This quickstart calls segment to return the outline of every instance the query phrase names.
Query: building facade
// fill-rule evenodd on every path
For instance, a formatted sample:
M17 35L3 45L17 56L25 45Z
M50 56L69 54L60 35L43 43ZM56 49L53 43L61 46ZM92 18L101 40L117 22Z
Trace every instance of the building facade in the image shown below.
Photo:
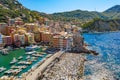
M3 36L3 42L4 44L10 46L8 45L12 45L12 40L11 36Z

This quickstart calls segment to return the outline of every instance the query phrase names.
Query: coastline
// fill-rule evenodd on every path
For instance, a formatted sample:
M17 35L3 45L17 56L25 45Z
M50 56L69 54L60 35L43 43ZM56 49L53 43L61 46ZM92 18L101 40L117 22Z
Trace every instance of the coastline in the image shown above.
M50 65L49 68L48 67L44 73L43 72L44 76L43 74L44 77L39 80L58 80L62 79L67 80L83 80L84 76L83 78L84 74L84 66L85 58L83 54L85 53L82 54L81 52L80 54L76 53L70 53L66 52L68 53L64 53L64 55L60 57L60 61L55 62L55 64L53 61L53 65Z
M91 32L87 31L89 32L83 32L83 34L90 33L88 34L93 34L102 33L100 34L105 33L111 33L120 32L119 30L117 31L105 31L101 32L95 31Z

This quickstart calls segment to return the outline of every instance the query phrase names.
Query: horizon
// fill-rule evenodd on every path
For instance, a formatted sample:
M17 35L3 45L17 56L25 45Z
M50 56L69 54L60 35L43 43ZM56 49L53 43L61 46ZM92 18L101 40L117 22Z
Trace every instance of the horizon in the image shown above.
M64 12L72 11L77 10L89 11L93 11L102 12L116 5L120 5L119 2L120 4L120 0L100 0L102 1L94 0L91 1L87 0L82 1L76 0L43 0L45 1L39 0L34 1L32 0L18 0L23 6L31 10L33 10L49 14ZM74 6L71 6L72 5Z

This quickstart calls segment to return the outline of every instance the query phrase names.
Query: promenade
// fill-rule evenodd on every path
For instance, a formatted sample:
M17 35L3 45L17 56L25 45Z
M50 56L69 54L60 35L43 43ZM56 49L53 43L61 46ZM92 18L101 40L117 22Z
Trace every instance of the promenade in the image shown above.
M55 60L55 58L59 57L65 52L60 51L54 54L49 58L44 61L44 63L43 63L37 68L29 73L24 80L35 80L40 76L41 76L44 71L45 71L49 64L50 66L51 62Z

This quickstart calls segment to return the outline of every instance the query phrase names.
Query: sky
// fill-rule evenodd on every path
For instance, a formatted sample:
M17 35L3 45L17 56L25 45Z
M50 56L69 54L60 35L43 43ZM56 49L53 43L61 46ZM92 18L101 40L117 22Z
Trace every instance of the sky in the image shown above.
M79 9L82 10L95 11L102 12L111 7L115 5L120 5L120 0L18 0L19 2L23 4L23 7L24 5L27 9L28 8L32 10L35 10L41 12L48 13L48 14L60 12L70 11Z

